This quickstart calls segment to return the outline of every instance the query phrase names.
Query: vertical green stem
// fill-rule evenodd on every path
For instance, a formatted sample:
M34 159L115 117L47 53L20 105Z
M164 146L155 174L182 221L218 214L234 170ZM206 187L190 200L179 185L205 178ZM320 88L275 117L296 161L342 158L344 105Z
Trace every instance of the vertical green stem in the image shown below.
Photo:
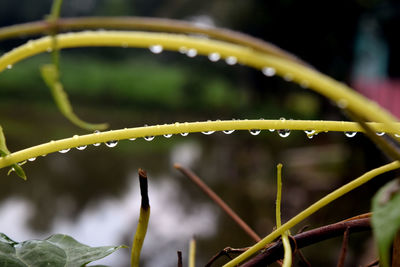
M189 262L188 266L191 267L195 267L195 260L196 246L196 242L194 237L193 237L190 242L189 249Z
M277 189L276 210L276 224L277 228L281 227L281 198L282 192L281 194L282 188L282 166L283 166L280 162L277 166ZM280 236L282 236L282 240L284 249L284 261L282 266L285 267L290 267L292 264L292 253L290 243L288 236L288 231L286 231Z
M139 220L134 238L133 243L131 254L131 267L138 267L140 260L140 254L147 230L150 213L150 208L148 196L148 192L147 175L145 171L139 168L139 176L140 190L142 198L140 212Z

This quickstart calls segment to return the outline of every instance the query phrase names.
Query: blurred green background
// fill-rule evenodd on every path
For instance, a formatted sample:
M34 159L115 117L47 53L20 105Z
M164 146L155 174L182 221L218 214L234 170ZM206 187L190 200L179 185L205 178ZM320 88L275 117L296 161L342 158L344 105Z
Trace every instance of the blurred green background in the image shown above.
M309 140L304 132L292 132L288 138L280 138L276 132L263 131L259 136L253 136L246 132L235 132L229 136L218 132L208 136L193 133L188 136L157 137L151 143L144 140L121 141L116 148L90 146L84 151L72 150L66 154L54 153L23 165L28 177L27 183L4 170L0 171L0 231L19 241L31 238L42 238L56 232L70 234L80 241L95 246L129 243L136 228L139 201L136 171L140 166L148 171L150 182L151 221L143 253L144 266L176 266L176 250L182 250L186 259L188 241L194 234L198 241L197 261L200 266L225 246L246 247L253 242L192 184L171 167L176 161L193 169L261 235L267 235L274 227L275 165L283 162L283 221L287 220L327 193L367 171L386 162L386 158L361 134L349 139L340 133L322 133ZM90 122L109 122L112 129L167 123L219 119L306 119L339 120L346 119L332 103L311 91L277 77L266 78L261 72L237 65L231 66L220 60L214 64L204 57L189 58L178 53L165 51L157 56L144 49L102 48L64 49L61 53L62 81L78 116ZM398 52L394 49L399 44L395 29L399 22L399 4L394 1L365 0L351 1L188 1L64 0L61 15L65 17L92 16L144 16L180 19L240 31L273 43L303 59L322 72L338 80L351 84L357 52L356 41L360 34L359 27L366 18L372 19L379 25L381 38L389 51L390 59L385 66L389 77L398 77ZM42 54L23 61L0 74L0 122L6 135L9 149L14 151L53 140L86 133L72 125L59 113L39 73L40 66L51 61L50 54ZM316 227L369 211L370 199L378 187L394 175L390 174L371 182L320 211L297 228L307 225ZM51 1L1 0L0 5L0 26L39 20L49 12ZM347 263L351 266L365 264L375 258L369 233L351 236ZM336 264L341 242L339 238L303 250L306 258L315 266ZM111 266L126 266L130 256L126 250L118 252L102 262ZM26 37L0 42L1 54L27 41Z

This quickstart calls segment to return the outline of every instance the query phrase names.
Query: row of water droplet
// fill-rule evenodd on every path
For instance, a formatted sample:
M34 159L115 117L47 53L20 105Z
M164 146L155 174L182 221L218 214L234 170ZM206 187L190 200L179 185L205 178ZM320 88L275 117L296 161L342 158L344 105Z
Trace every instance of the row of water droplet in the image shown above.
M285 138L289 136L291 132L289 129L280 129L276 130L279 136ZM304 130L305 133L309 139L311 139L320 132L318 132L315 130ZM110 140L104 143L108 147L112 148L117 146L119 140ZM248 131L250 134L255 136L261 133L261 129L252 129ZM352 137L356 136L357 132L355 131L346 131L344 133L346 137ZM150 141L155 140L155 136L145 136L143 140ZM77 146L76 149L81 151L87 148L87 144L82 146ZM223 130L222 132L225 134L231 134L236 130ZM58 153L67 153L72 149L68 148L67 149L59 150ZM208 135L215 133L215 131L204 131L203 134ZM164 134L163 136L166 138L171 138L174 134ZM381 136L385 135L385 132L376 132L376 135ZM27 159L31 162L35 161L36 157ZM180 133L181 136L186 136L190 133ZM395 137L400 138L400 134L394 134ZM100 146L100 143L96 143L92 146ZM22 165L27 161L24 161L17 164ZM270 132L274 132L276 129L269 129ZM74 134L73 138L78 138L78 136ZM131 138L129 140L133 141L137 138ZM101 132L96 130L95 135ZM42 155L43 157L47 155Z
M193 58L197 56L197 50L194 48L180 47L178 51L182 54L184 54L191 58ZM268 66L261 68L262 73L266 76L268 77L272 77L276 75L276 69L272 67ZM149 50L153 53L156 54L160 54L163 50L163 46L159 44L155 44L157 45L153 45L149 46ZM220 60L221 59L221 55L217 52L213 52L209 54L208 55L208 59L212 62L216 62ZM236 57L234 56L229 56L224 59L227 64L230 65L234 65L238 62ZM292 81L293 79L293 74L289 73L288 73L283 76L284 80L288 81ZM301 83L300 81L300 86L304 88L308 88L308 82L306 81L302 81ZM127 47L125 46L123 45L123 47Z

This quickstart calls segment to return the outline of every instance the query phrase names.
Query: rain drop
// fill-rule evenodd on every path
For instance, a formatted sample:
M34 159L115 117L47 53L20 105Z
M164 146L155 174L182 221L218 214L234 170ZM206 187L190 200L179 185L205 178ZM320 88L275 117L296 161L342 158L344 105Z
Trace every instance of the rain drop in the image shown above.
M117 146L118 142L118 140L112 140L105 142L106 146L112 148L116 146Z
M305 80L303 80L302 82L301 80L300 86L305 89L309 87L309 82Z
M276 74L276 70L274 68L270 67L264 67L263 69L262 67L262 72L265 76L270 77L274 76Z
M220 58L220 54L216 52L212 53L211 52L208 56L208 59L213 62L215 62L219 60Z
M216 131L203 131L202 133L206 135L210 135L214 133Z
M341 99L337 101L337 106L342 109L343 109L347 108L348 104L347 100L345 99Z
M132 141L136 140L136 138L129 138L130 141Z
M147 141L151 141L154 140L155 136L146 136L143 138Z
M285 81L289 81L288 82L293 80L293 75L289 73L285 74L287 75L283 75L285 76L283 77Z
M13 65L11 64L9 64L9 66L8 64L6 68L8 69L12 69Z
M400 134L394 134L395 137L400 138Z
M164 134L163 136L166 138L171 138L172 136L172 134Z
M357 133L358 132L353 132L347 131L343 133L346 135L346 136L352 138L350 137L354 137Z
M162 52L163 51L163 47L160 45L153 45L149 47L150 51L155 54L158 54Z
M261 130L257 129L252 129L248 131L251 132L249 133L255 136L259 134L260 134Z
M187 133L181 133L180 132L181 136L186 136L190 133L185 132Z
M269 129L270 132L274 132L276 130L274 129Z
M223 133L226 134L231 134L236 130L223 130Z
M94 143L93 146L97 146L96 147L101 145L99 144L101 143Z
M85 149L86 149L87 145L82 145L84 146L77 146L76 149L81 150L81 151Z
M289 129L282 129L277 131L280 137L281 137L285 138L289 136L291 132Z
M313 130L305 130L305 133L308 135L312 135L317 131Z
M66 153L71 150L69 149L71 148L66 148L68 149L64 149L57 152L61 153Z
M188 53L187 52L187 48L185 47L180 47L179 49L179 53L184 54Z
M36 160L36 157L31 157L33 158L29 158L28 161L32 162Z
M384 132L376 132L376 135L381 136L382 136L386 133Z
M186 52L186 55L191 58L195 57L197 54L197 50L193 48L192 48L190 49Z
M237 58L233 56L230 56L226 58L225 61L228 65L235 65L237 62Z

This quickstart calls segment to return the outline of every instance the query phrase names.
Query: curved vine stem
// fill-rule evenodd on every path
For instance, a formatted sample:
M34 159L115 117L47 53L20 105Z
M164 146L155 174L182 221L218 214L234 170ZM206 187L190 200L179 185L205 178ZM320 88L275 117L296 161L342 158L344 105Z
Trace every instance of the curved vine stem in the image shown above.
M285 76L290 75L293 81L300 84L306 84L313 90L338 103L339 106L363 117L367 120L384 123L394 132L399 131L399 127L393 124L396 120L392 115L371 101L352 90L342 83L336 81L312 69L292 61L263 53L258 52L243 46L229 43L190 36L162 33L136 32L125 32L109 31L93 32L87 31L87 32L59 34L57 41L60 49L65 48L92 46L102 46L137 47L146 48L152 45L162 45L164 49L172 50L176 51L183 47L196 49L197 53L203 55L208 55L215 52L219 53L222 58L235 57L237 62L260 70L266 67L274 68L274 72L281 76ZM3 71L8 65L12 65L21 60L45 51L51 47L51 38L47 37L43 37L35 41L30 41L26 44L14 49L0 57L0 71Z
M307 130L315 130L315 133L333 131L344 132L348 131L357 132L364 132L363 128L354 122L336 121L316 121L294 120L228 120L225 121L188 122L150 126L130 128L96 133L78 136L76 135L72 137L46 143L21 150L0 158L0 168L32 158L70 148L115 140L120 140L150 136L156 136L168 134L194 133L199 132L234 130L248 130L257 129L261 130L272 129ZM375 129L380 132L394 133L386 124L378 123L367 123L370 127ZM396 124L397 128L400 125Z
M387 164L367 172L361 176L346 184L327 195L304 210L277 229L268 235L259 242L237 257L231 261L224 265L224 267L231 267L236 266L251 256L258 251L264 248L268 244L291 228L299 223L317 211L343 195L358 187L372 179L378 175L382 174L389 171L400 168L400 161L394 161L394 162Z
M289 53L272 44L251 36L238 32L227 29L217 28L209 26L199 26L189 22L177 20L161 18L139 17L82 17L78 18L60 18L49 23L48 21L38 21L8 26L0 28L0 40L14 38L20 36L24 36L42 34L53 31L59 32L62 31L76 30L97 29L139 30L154 31L169 32L205 35L212 38L246 46L262 52L289 59L305 65L308 65L292 54Z

